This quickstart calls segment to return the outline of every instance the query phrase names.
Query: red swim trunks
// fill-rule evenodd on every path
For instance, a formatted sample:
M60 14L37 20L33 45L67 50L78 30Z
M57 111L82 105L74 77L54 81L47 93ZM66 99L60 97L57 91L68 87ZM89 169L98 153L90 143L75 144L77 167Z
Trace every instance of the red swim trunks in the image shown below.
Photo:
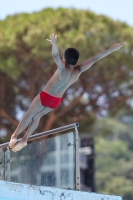
M40 93L40 98L41 102L44 107L49 107L53 109L58 107L60 105L62 98L60 98L52 96L49 94L43 91L41 92Z

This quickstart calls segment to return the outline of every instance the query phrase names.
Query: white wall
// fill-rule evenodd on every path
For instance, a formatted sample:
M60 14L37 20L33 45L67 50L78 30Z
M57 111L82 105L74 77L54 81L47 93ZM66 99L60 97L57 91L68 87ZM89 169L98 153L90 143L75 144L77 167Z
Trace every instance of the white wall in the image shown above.
M123 199L119 196L107 195L99 194L84 192L69 190L53 188L49 187L37 186L23 184L15 183L10 182L0 181L0 200L42 200L121 200Z

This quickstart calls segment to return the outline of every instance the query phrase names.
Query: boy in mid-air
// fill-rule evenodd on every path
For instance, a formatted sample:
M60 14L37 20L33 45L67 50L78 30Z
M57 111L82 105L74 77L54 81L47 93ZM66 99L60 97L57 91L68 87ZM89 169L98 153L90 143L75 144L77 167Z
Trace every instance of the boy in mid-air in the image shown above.
M74 48L69 48L65 51L63 59L61 61L59 54L58 49L56 45L57 37L57 35L53 34L49 38L51 39L47 39L52 45L52 54L55 62L57 66L57 69L44 88L34 99L31 104L28 110L19 124L15 131L11 137L9 144L9 146L15 152L20 150L27 145L27 141L28 139L37 127L39 123L40 118L52 110L56 108L60 105L62 98L63 95L68 87L76 81L82 73L83 72L90 68L94 63L102 58L115 51L120 49L125 43L124 42L115 44L110 48L98 54L82 63L83 64L76 65L77 62L79 57L79 52ZM17 141L17 136L23 131L27 128L28 127L27 131L23 137L18 143Z

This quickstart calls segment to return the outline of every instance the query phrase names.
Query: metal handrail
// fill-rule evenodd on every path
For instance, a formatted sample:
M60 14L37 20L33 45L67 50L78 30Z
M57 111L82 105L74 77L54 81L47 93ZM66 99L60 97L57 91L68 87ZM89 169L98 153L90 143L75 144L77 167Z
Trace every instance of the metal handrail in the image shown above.
M63 126L59 128L57 128L47 131L41 133L35 134L29 137L28 142L32 143L36 141L34 140L42 137L56 134L60 132L65 131L70 129L79 127L79 123L77 122L72 124L64 126ZM8 147L9 143L10 142L5 142L7 143L0 144L0 148L3 148ZM22 139L18 139L17 141L21 140Z

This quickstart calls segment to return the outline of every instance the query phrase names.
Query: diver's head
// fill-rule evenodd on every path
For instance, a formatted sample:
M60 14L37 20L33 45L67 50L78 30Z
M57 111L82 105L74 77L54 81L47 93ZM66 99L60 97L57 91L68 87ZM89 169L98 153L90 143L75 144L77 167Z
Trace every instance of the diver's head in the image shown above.
M73 48L68 48L65 50L64 57L65 59L67 64L70 65L76 65L77 62L79 57L79 53L77 49Z

